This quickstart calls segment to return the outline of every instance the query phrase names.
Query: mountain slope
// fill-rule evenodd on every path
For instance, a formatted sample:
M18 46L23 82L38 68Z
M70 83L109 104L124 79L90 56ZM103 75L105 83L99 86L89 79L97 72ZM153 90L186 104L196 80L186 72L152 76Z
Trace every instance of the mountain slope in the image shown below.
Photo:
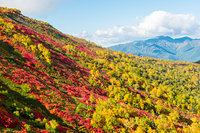
M150 39L143 41L138 41L125 44L122 44L114 46L108 47L113 50L121 51L132 54L137 55L144 57L149 56L155 58L167 60L170 60L177 61L175 60L184 61L194 62L199 60L200 58L200 52L199 54L198 49L200 46L200 40L198 39L192 39L188 37L179 38L173 39L171 37L167 36L166 37L162 36L158 36L158 37L151 39Z
M48 23L31 19L22 15L19 10L1 7L0 10L0 108L0 131L3 132L63 132L97 132L101 133L106 132L137 132L141 133L146 132L200 132L200 111L199 90L200 84L199 77L199 64L180 61L175 62L160 60L148 57L146 58L132 55L103 48L91 42L87 42L86 40L61 33ZM154 45L152 47L160 48L160 46Z

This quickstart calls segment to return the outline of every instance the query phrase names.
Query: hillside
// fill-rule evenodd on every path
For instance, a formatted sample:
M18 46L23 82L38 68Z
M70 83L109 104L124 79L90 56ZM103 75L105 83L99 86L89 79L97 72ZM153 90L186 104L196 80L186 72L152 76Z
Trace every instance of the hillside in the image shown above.
M147 57L146 58L115 51L101 47L91 42L62 33L46 22L31 19L21 14L20 10L1 7L0 10L0 108L0 132L18 132L16 133L32 132L54 133L61 132L87 133L91 132L95 133L114 132L128 133L130 132L139 133L176 132L181 133L196 132L200 132L200 98L199 89L200 85L199 76L199 64L182 61L169 61Z
M130 43L113 46L109 47L110 49L125 52L130 54L137 55L142 57L146 57L148 56L154 58L167 60L176 61L184 61L195 62L199 60L200 58L200 52L199 54L200 46L200 39L192 39L188 37L186 37L178 38L174 39L168 36L159 36L157 37L152 39L148 39L143 41L135 41Z

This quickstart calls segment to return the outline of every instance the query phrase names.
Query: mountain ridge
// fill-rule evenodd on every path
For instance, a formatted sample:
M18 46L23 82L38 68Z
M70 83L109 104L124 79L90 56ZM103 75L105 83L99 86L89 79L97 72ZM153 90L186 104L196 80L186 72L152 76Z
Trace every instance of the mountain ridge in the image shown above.
M145 40L138 41L134 41L129 43L116 45L107 48L109 48L113 50L122 51L128 53L136 53L137 51L138 55L141 53L140 55L144 55L146 57L145 55L149 55L153 54L155 58L168 60L172 60L174 61L178 60L194 62L199 60L200 58L200 53L197 52L195 57L190 54L191 53L195 51L195 47L196 48L198 49L200 46L200 39L193 39L186 36L187 37L176 38L174 39L168 36L157 36L157 37ZM150 50L147 48L151 46L158 46L153 49L154 50ZM172 59L167 57L170 55L175 57ZM162 54L156 53L156 51L161 51ZM182 56L184 52L185 56Z

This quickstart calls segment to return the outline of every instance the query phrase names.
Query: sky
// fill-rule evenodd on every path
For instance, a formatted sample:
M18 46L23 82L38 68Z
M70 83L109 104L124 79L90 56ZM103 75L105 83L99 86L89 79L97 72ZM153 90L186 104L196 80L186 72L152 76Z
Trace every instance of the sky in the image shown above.
M168 36L176 38L187 36L193 38L200 38L200 5L200 0L0 0L0 6L20 9L23 15L27 16L31 18L44 21L50 23L54 27L62 32L66 34L73 35L77 37L84 38L89 41L95 42L95 43L104 47L131 42L137 40L141 40L163 35L164 36Z

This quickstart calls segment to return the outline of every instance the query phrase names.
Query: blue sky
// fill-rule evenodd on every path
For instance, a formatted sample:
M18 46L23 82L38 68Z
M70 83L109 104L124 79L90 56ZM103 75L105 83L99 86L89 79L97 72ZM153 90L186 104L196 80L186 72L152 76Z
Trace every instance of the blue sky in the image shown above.
M0 6L4 6L8 7L17 8L21 10L23 14L32 18L44 21L49 23L62 32L68 34L87 39L105 47L113 45L118 44L129 42L136 40L146 39L161 35L168 35L172 37L177 37L188 36L194 38L200 38L200 15L199 11L200 1L196 0L0 0Z

